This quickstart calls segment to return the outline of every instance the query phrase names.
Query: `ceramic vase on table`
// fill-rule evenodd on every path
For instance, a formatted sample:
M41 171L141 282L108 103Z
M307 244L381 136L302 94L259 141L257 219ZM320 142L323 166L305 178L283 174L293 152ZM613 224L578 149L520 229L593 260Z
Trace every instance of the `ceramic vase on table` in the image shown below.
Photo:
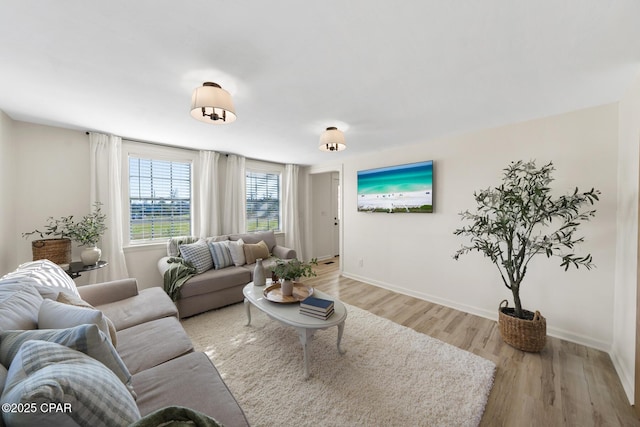
M83 249L80 255L82 261L84 265L95 265L100 260L101 254L101 250L96 246L88 247Z
M266 278L264 269L262 261L264 261L260 258L256 260L256 264L254 269L253 282L254 286L264 286L266 283Z
M281 287L282 295L285 296L292 296L293 294L293 290L294 284L293 280L289 280L281 279Z

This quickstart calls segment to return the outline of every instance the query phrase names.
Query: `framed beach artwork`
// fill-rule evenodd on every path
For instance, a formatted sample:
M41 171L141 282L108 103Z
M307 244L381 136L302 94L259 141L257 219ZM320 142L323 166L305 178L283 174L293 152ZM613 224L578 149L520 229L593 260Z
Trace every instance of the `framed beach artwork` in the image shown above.
M433 213L433 160L414 163L357 171L357 208L359 212L411 213Z

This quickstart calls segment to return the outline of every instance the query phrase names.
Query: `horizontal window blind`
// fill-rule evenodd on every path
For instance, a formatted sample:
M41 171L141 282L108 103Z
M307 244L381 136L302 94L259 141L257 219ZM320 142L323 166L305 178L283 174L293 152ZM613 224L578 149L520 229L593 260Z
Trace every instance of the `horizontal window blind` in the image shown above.
M247 231L257 231L280 230L280 173L271 173L247 171L246 176L246 221Z
M129 157L129 187L130 209L130 241L162 239L174 236L191 235L191 164L187 162L181 162L133 157Z

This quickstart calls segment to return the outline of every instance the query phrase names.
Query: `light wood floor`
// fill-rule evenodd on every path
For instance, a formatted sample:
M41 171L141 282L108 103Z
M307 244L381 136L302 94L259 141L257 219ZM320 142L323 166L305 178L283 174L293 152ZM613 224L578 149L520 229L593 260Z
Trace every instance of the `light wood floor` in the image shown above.
M418 299L400 294L340 276L337 258L334 263L327 265L322 262L315 269L318 277L305 279L306 283L343 301L493 361L497 366L495 381L481 424L485 426L640 426L640 423L626 397L609 356L604 352L551 337L547 339L546 348L539 354L525 353L510 347L501 340L496 322Z

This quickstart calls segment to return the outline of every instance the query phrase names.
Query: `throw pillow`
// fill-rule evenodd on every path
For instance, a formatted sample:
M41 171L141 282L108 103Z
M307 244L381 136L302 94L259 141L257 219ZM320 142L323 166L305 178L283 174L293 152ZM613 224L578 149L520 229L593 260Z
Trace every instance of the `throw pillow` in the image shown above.
M61 303L79 307L83 307L91 309L95 309L94 307L82 299L78 297L61 292L58 296L56 301ZM109 336L114 347L117 347L117 337L116 330L115 326L111 320L103 313L103 317L106 322L108 328ZM69 326L75 326L74 324Z
M3 404L34 404L29 411L6 412L3 414L6 425L76 425L96 427L121 426L128 425L140 419L140 414L135 402L125 387L111 371L99 362L80 352L55 343L33 340L24 343L8 371L6 387L2 397ZM58 411L42 410L49 407L51 403Z
M217 270L228 267L234 265L229 248L227 242L209 242L209 248L213 260L214 268Z
M7 297L0 302L0 331L15 329L36 329L39 309L43 299L35 288L28 286L21 286L14 289L9 293Z
M68 328L84 324L95 324L113 343L107 323L102 312L93 308L80 307L66 304L51 300L45 299L42 303L39 311L38 320L38 325L39 329L59 329Z
M31 340L38 340L56 343L84 353L100 362L110 369L125 385L130 386L131 375L118 354L107 338L105 334L100 331L96 325L82 325L66 329L59 329L19 331L7 331L0 333L0 362L5 366L10 366L24 343Z
M230 251L233 262L235 266L241 266L245 264L245 256L243 248L244 244L243 239L239 239L236 241L228 241L228 247Z
M42 260L34 261L21 264L16 270L3 276L0 280L3 283L15 282L16 283L28 283L37 286L47 287L56 292L65 292L73 294L79 297L76 285L68 274L58 265L48 260L44 259Z
M267 259L269 256L269 249L264 241L260 241L259 243L255 244L244 244L244 252L247 265L255 263L257 258Z
M213 262L209 248L207 244L202 239L196 242L191 244L184 244L179 246L181 255L184 260L191 263L196 269L197 275L213 268Z

